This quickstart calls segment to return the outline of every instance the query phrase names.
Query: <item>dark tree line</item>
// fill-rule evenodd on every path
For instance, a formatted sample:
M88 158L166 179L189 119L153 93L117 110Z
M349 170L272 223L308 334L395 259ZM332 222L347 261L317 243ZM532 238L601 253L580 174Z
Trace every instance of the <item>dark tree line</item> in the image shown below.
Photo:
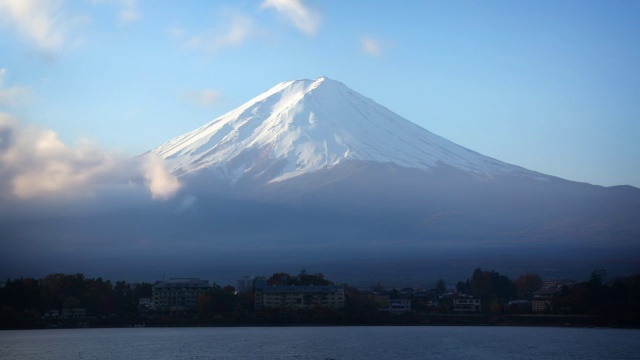
M487 271L477 268L473 273L471 277L464 282L458 282L456 287L459 292L470 295L481 300L482 312L498 312L503 310L504 304L511 300L520 299L531 299L534 292L540 288L543 283L540 277L536 274L528 274L522 275L513 281L506 276L494 271Z
M594 315L612 316L640 321L640 274L621 278L614 279L606 284L603 284L600 278L594 273L589 281L583 282L575 285L571 288L563 288L561 292L554 297L553 302L553 307L556 313Z
M636 321L640 320L640 275L634 275L615 279L605 284L595 271L588 280L569 287L565 286L552 296L550 309L546 313L565 315L583 315L614 316L625 319ZM465 281L457 283L457 290L481 300L482 312L489 313L503 313L511 311L504 306L511 300L523 299L528 300L535 299L534 293L543 286L543 282L537 274L525 274L512 281L506 276L494 271L484 271L478 268L473 273L471 277Z
M150 297L152 293L152 284L145 283L133 285L124 281L118 281L114 284L109 280L87 278L82 274L69 275L61 274L51 274L42 279L22 278L7 281L4 287L0 289L0 327L15 327L23 321L33 322L49 315L52 310L61 311L82 308L86 310L86 316L98 318L113 317L125 318L137 316L139 299L143 297Z

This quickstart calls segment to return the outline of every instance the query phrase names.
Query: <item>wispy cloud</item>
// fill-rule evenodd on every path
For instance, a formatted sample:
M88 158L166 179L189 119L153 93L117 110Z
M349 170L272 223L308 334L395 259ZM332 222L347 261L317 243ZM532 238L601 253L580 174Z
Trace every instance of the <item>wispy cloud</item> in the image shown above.
M150 192L153 199L165 199L171 197L180 187L178 180L167 170L162 160L148 157L130 159L111 151L105 151L92 144L85 142L75 147L71 147L63 143L54 131L34 126L21 125L6 114L0 112L0 194L9 194L17 199L64 198L90 197L100 192L118 188L145 188Z
M70 38L71 29L77 25L78 19L66 13L63 8L61 0L42 1L36 0L0 0L0 21L9 26L13 27L19 36L29 41L39 51L47 55L51 56L55 55L66 46L70 43L78 41Z
M185 30L180 27L174 26L169 29L169 34L174 38L181 40L183 45L188 49L214 53L224 48L239 46L252 36L254 26L252 18L243 14L236 12L232 12L227 15L225 20L216 28L209 29L202 33L194 35L187 34Z
M198 105L203 106L209 106L214 105L218 103L222 100L222 96L220 92L212 89L204 89L202 90L194 91L190 91L186 93L186 99L191 102Z
M18 105L24 102L29 96L30 91L28 87L23 87L17 86L7 87L4 85L4 81L6 74L6 68L0 68L0 106L4 105L7 106L13 106Z
M266 0L261 4L261 8L274 8L279 13L288 21L301 31L309 35L312 35L316 33L321 21L321 17L318 12L304 5L301 0Z
M185 34L185 32L184 28L178 25L174 25L167 29L167 32L171 38L178 39L182 38Z
M381 57L383 53L382 47L379 41L370 37L361 37L361 51L365 54L375 57Z
M126 24L134 22L140 20L142 17L138 9L138 0L91 0L95 4L100 4L102 3L111 4L117 7L118 11L117 16L118 21L122 24Z
M129 23L134 22L140 19L141 17L138 10L137 5L137 0L120 0L120 10L118 16L119 21L122 23Z

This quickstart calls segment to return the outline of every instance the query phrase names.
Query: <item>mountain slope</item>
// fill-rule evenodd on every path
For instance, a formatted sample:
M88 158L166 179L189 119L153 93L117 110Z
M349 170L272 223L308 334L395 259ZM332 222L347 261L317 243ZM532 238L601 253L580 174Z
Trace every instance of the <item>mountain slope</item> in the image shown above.
M478 177L491 177L497 175L510 175L549 179L543 175L487 157L455 144L414 124L336 81L323 77L313 80L300 80L281 83L234 110L193 131L178 137L150 151L168 160L173 172L181 176L206 169L232 183L248 178L264 183L279 181L331 167L348 160L371 161L430 171L439 165L448 165Z

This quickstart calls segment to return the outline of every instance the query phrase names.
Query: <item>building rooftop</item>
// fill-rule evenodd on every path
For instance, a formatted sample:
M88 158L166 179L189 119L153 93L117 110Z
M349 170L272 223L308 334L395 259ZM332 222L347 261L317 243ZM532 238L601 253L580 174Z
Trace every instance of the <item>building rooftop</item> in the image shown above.
M164 281L153 286L153 288L159 289L164 288L199 288L210 287L208 281L197 278L171 278L170 280Z
M331 293L341 291L345 288L341 286L331 285L333 286L269 286L259 287L256 289L265 293Z

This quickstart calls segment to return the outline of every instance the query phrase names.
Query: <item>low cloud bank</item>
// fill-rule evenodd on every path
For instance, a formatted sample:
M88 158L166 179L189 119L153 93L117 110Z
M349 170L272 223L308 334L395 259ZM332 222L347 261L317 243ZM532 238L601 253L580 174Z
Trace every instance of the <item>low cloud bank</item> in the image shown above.
M129 158L119 153L98 148L93 144L85 142L73 147L62 142L54 131L18 122L6 114L0 112L0 197L18 201L38 199L73 198L82 199L119 189L134 191L148 191L153 199L169 199L181 188L178 179L170 173L166 167L163 159L149 157Z

